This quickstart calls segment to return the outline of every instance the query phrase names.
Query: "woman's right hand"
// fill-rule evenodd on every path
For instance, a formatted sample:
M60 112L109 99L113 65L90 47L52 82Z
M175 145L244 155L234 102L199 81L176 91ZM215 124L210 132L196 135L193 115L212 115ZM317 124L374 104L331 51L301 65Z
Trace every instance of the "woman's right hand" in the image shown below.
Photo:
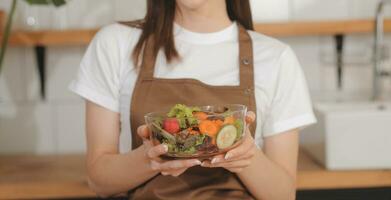
M167 153L168 149L167 145L162 144L154 146L152 142L149 138L151 132L146 125L142 125L137 129L138 135L143 139L143 145L145 149L145 155L150 161L150 165L151 169L163 175L179 176L183 173L189 168L197 165L201 165L201 163L198 159L178 160L166 161L161 159L160 156Z

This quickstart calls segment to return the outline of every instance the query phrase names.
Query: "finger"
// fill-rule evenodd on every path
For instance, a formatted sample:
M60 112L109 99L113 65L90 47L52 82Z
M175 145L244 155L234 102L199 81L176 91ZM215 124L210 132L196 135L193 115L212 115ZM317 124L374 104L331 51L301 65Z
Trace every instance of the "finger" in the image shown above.
M243 168L228 168L226 169L233 173L239 173L243 171L245 169Z
M225 160L224 157L226 155L222 154L220 154L215 156L211 159L210 163L214 164L215 163L221 162Z
M167 153L168 149L167 145L163 144L161 144L150 148L147 152L147 157L151 159L156 159L160 156L166 153Z
M213 164L209 161L204 161L201 165L202 167L215 168L221 167L224 168L244 168L250 165L251 164L251 160L250 159L246 159L244 160L232 161L228 162L218 163Z
M238 173L242 172L245 167L246 167L248 166L243 166L239 165L235 166L236 165L231 165L231 167L225 166L218 166L211 164L211 162L206 160L204 161L203 161L201 165L202 167L213 168L224 168L233 173Z
M144 140L148 140L150 135L150 133L149 128L145 125L141 125L143 126L139 126L137 130L137 134Z
M169 173L171 172L163 171L160 173L164 176L167 176L171 174Z
M215 156L210 162L211 164L224 163L235 161L238 161L247 159L251 159L255 154L256 153L252 150L249 150L248 152L244 154L234 158L226 160L223 156L219 157Z
M144 145L145 149L149 149L153 147L154 146L155 146L152 141L148 140L144 140L143 143L143 147Z
M186 169L178 170L173 172L172 175L172 176L177 177L179 176L187 170L187 167Z
M250 165L251 164L251 160L247 159L245 160L233 161L229 162L221 163L212 164L212 167L216 167L231 168L244 168Z
M244 119L246 119L246 123L249 124L253 123L254 122L256 118L256 114L252 111L248 111L246 114L246 118Z
M210 162L212 161L206 160L204 160L201 164L202 167L211 167L214 165Z
M170 176L174 176L176 177L184 173L187 169L188 168L184 168L182 169L176 170L166 171L162 171L161 174L165 176L172 175Z
M152 160L151 159L150 166L153 171L160 171L160 163L158 161Z
M195 159L192 159L188 160L181 160L167 161L163 163L160 164L160 168L158 168L162 171L165 171L180 170L184 168L186 168L186 169L197 165L201 165L201 163L199 160Z
M240 157L241 155L245 154L253 148L255 147L255 145L253 139L250 137L245 137L245 138L241 144L235 148L227 152L224 158L227 160L236 159Z

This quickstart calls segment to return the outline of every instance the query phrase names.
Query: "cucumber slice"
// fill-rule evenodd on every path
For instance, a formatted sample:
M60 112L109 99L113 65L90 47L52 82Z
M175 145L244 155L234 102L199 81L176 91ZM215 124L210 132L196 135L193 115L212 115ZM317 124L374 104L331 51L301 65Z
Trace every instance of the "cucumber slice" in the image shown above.
M224 126L223 126L217 135L216 144L217 142L217 147L220 149L224 149L233 145L237 137L238 133L237 128L233 125L226 125Z

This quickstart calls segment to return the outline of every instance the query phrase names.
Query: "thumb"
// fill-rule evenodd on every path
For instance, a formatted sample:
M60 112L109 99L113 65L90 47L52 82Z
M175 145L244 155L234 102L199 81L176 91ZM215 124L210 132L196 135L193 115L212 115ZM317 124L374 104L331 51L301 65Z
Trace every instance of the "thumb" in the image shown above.
M246 123L249 124L253 123L254 122L256 118L256 114L252 111L248 111L246 115L246 116L245 120L246 118Z
M145 125L141 125L143 126L139 126L137 130L137 134L144 140L149 140L150 133L149 128Z

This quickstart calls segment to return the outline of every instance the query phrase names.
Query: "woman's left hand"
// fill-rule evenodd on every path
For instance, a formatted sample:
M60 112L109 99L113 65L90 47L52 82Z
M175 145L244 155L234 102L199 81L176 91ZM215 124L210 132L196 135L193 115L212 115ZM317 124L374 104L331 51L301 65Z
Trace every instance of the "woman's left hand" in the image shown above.
M238 173L240 172L252 163L252 159L256 154L258 149L255 144L248 126L246 127L246 133L242 142L240 145L229 151L225 155L223 154L215 156L210 160L205 160L200 166L212 168L218 167L222 167L234 173ZM253 123L255 120L255 113L250 111L246 114L246 123L249 124Z

